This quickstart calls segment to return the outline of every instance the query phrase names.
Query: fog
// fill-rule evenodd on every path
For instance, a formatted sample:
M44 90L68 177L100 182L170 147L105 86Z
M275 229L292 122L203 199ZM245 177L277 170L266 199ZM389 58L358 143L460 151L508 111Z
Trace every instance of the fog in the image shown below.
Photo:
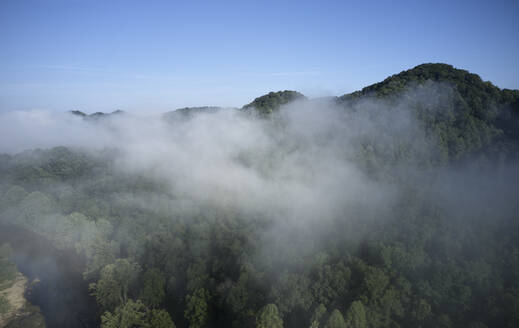
M98 119L86 119L72 114L45 111L5 112L0 115L0 152L13 154L29 149L65 146L91 154L107 151L114 153L113 169L117 172L147 176L168 185L173 199L187 201L196 207L202 204L221 207L234 207L249 213L260 213L297 222L320 220L341 215L356 206L384 210L397 196L402 184L424 183L432 165L423 163L435 162L438 155L435 139L424 130L410 108L418 101L432 108L445 108L451 94L448 85L428 83L425 87L412 89L395 101L363 100L345 108L336 104L333 100L297 101L285 106L268 118L258 117L254 112L223 108L214 112L198 113L192 116L133 113L106 116ZM464 180L468 172L459 170L441 174L452 176L445 181ZM133 199L143 206L150 202ZM444 184L437 181L433 184L439 188Z
M0 114L0 153L8 153L21 168L41 159L41 153L28 151L64 146L102 166L101 171L94 169L84 176L71 177L70 182L36 178L22 188L0 181L0 191L4 196L0 222L18 224L49 239L55 247L76 251L86 257L85 279L95 282L102 268L112 262L102 262L96 255L98 244L104 245L118 258L133 256L135 261L148 262L140 258L151 238L181 222L193 230L183 237L183 254L176 254L177 240L169 246L166 261L176 261L176 256L187 259L184 267L164 270L181 276L199 272L198 262L211 252L202 221L223 220L232 215L249 222L259 220L262 224L251 224L245 235L253 241L254 250L239 256L240 265L254 265L271 273L273 286L278 283L279 273L301 270L322 252L332 253L334 246L341 252L356 250L364 240L382 238L432 239L427 250L461 252L457 239L466 237L466 243L472 243L471 227L482 236L507 226L519 209L514 199L514 191L519 181L517 161L496 161L475 153L458 160L447 159L436 136L418 115L432 112L435 117L448 118L455 115L451 88L448 84L426 83L391 99L364 98L356 101L340 103L333 98L295 101L266 116L255 111L229 108L150 114L145 112L104 115L95 118L48 111L5 112ZM475 259L486 251L483 244L475 243L470 249ZM226 293L231 283L227 277L214 293ZM445 234L425 237L431 225ZM269 291L269 297L281 305L280 295ZM168 290L186 294L185 289L174 289L168 279ZM134 179L143 178L145 183L133 189ZM32 260L19 259L21 267L27 267ZM84 308L91 308L90 301L85 300ZM423 231L406 231L423 226ZM233 226L231 233L238 233L239 229ZM288 313L288 306L279 309Z
M303 220L328 217L339 213L353 203L380 201L390 198L390 188L368 178L357 159L359 148L365 140L380 140L383 144L387 135L393 133L392 138L403 136L412 138L414 146L421 147L423 137L412 118L402 110L386 113L380 104L365 104L366 112L346 112L329 102L296 102L284 107L270 119L260 118L253 114L234 109L222 109L214 113L202 113L188 119L180 118L166 120L159 115L152 116L127 114L92 120L88 120L71 114L40 111L2 113L0 119L0 151L13 154L27 149L46 148L65 146L89 153L94 153L109 149L118 149L113 168L119 172L144 175L169 184L172 193L199 203L237 207L252 212L270 212L288 219Z

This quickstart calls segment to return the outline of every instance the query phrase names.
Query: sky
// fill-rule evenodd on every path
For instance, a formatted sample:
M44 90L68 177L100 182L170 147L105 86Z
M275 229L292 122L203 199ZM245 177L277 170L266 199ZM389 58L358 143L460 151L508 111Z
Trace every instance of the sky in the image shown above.
M341 95L380 81L387 77L425 62L444 62L472 72L502 88L519 89L519 43L516 38L519 27L519 1L270 1L226 1L38 0L0 0L0 111L48 109L54 111L81 110L87 112L122 110L133 111L169 111L180 107L212 105L240 107L267 92L287 89L299 91L310 97Z

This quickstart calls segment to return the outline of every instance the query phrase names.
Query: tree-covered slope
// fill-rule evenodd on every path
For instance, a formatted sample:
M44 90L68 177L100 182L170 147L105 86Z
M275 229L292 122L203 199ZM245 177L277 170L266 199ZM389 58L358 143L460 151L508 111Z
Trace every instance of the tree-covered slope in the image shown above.
M283 105L299 99L306 99L306 97L297 91L293 91L285 90L286 91L271 92L267 94L260 97L256 98L250 103L244 106L243 105L243 109L255 109L262 115L268 114L273 112L279 109Z
M366 87L359 91L338 97L336 102L345 106L353 106L369 99L386 102L391 107L403 102L411 108L431 138L436 138L439 150L445 160L457 159L479 152L492 156L509 156L517 151L519 120L519 90L501 90L490 82L483 81L478 75L446 64L423 64L389 77L383 81Z
M289 91L270 93L243 107L245 113L259 111L261 117L212 107L186 108L164 115L170 124L148 120L129 121L132 115L112 122L74 120L95 131L116 130L120 141L103 152L61 147L0 155L0 223L30 230L48 239L58 248L76 252L86 262L82 272L99 307L99 320L103 328L125 325L135 327L389 327L517 327L519 323L519 205L515 200L519 170L513 156L517 153L518 91L502 90L468 72L442 64L424 64L355 93L332 100L306 101L300 93ZM298 106L279 107L299 98Z
M346 100L361 96L372 95L380 97L394 96L409 87L412 83L421 84L427 81L444 82L449 82L455 85L458 90L465 97L473 100L472 105L479 107L477 103L478 99L484 105L488 105L500 97L500 89L489 82L485 82L477 75L464 70L455 68L451 65L440 63L423 64L391 76L381 82L365 87L361 90L353 93L341 96L340 100Z

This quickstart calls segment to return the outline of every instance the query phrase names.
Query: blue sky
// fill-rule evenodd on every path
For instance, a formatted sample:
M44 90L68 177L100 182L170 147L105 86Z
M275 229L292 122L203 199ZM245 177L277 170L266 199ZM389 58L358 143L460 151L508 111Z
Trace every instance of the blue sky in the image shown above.
M42 109L62 111L76 109L87 111L140 110L169 110L183 106L206 105L240 106L267 92L288 89L298 90L311 97L348 93L424 62L445 62L473 72L503 88L519 88L519 1L256 1L193 1L37 0L0 0L0 111Z

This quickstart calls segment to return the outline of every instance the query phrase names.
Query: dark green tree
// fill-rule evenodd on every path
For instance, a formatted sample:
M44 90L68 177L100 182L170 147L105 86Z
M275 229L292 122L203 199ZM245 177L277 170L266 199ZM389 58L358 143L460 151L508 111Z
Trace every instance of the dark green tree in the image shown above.
M317 328L321 326L322 324L323 319L327 312L326 308L323 304L319 304L314 311L314 312L310 320L310 328Z
M154 309L148 312L148 319L149 327L152 328L176 328L176 327L170 316L168 312L162 309Z
M208 309L209 293L203 288L201 288L196 290L193 294L187 295L186 300L186 309L184 313L185 318L189 321L189 326L193 328L200 328L205 327L208 319Z
M146 307L140 300L134 301L130 299L122 305L117 307L113 313L108 311L104 313L101 317L101 328L127 328L148 327L146 320L146 315L147 311Z
M361 301L355 301L351 303L351 304L347 312L346 311L346 316L345 320L347 327L363 328L367 328L366 310L365 310L364 306Z
M100 277L97 283L90 284L90 288L98 303L103 309L112 310L118 306L126 303L128 299L128 295L130 287L136 280L140 269L138 265L126 259L117 259L114 264L107 265L102 269Z
M143 282L141 292L139 297L148 307L155 308L159 306L163 302L165 295L166 281L161 271L155 268L153 268L146 271L143 276Z
M306 99L306 97L299 92L286 90L285 91L271 92L263 96L257 98L249 104L243 106L243 109L253 109L257 111L260 115L267 115L279 109L283 105L287 104L293 101L300 99Z
M278 307L274 304L268 304L260 310L257 316L256 328L283 328L283 321L279 314Z
M346 328L347 326L343 317L340 311L336 309L331 313L331 314L325 326L325 328Z

